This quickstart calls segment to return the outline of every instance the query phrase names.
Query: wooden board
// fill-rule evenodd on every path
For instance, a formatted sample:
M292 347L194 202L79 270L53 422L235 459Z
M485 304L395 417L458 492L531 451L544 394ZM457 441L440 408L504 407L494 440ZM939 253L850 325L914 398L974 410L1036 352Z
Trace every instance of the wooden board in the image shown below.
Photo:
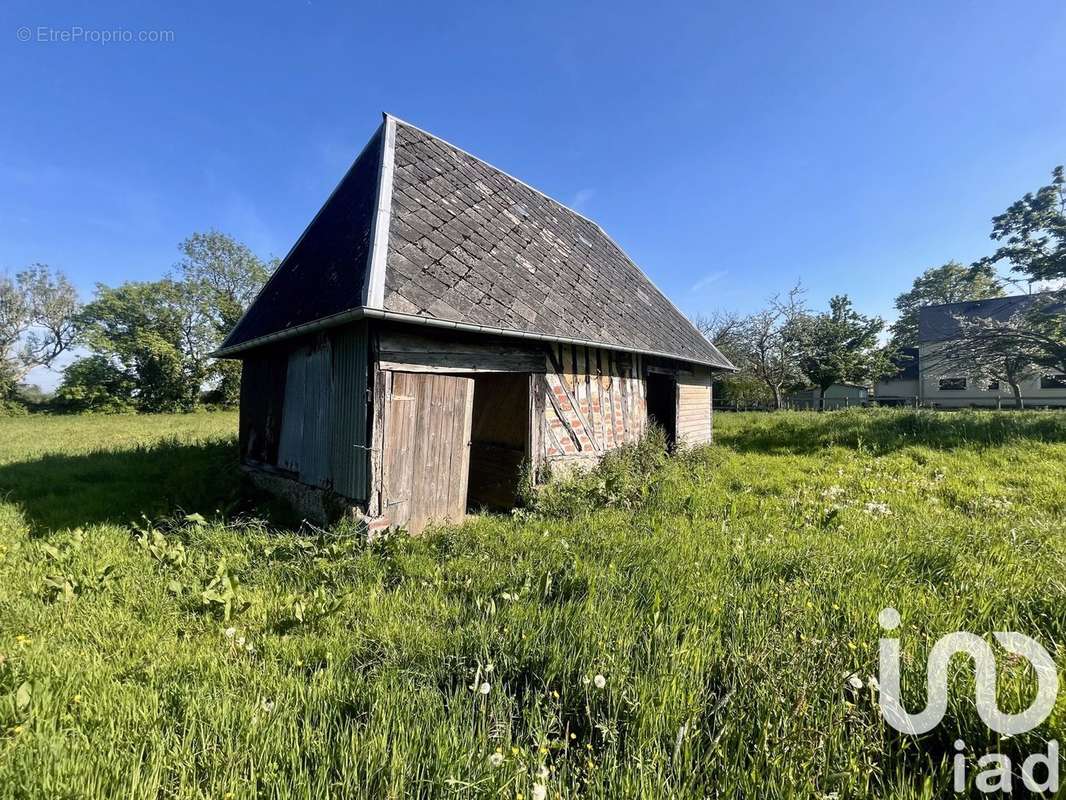
M429 521L460 521L465 514L469 471L471 423L474 379L460 376L402 372L388 372L382 427L382 512L392 524L406 527L411 532L420 532Z
M701 375L682 375L678 376L677 397L677 436L679 442L690 445L710 443L712 436L712 410L711 375L708 371Z
M409 372L435 372L450 373L473 372L544 372L544 362L539 345L532 343L526 345L497 342L487 343L456 338L454 334L442 333L434 337L412 332L385 328L379 332L377 347L378 364L380 369Z

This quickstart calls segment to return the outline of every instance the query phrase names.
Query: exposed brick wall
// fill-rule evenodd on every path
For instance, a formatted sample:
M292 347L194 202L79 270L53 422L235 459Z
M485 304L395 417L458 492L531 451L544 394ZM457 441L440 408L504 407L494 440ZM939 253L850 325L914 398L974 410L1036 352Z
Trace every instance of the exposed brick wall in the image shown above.
M548 396L544 403L541 450L544 459L549 462L568 459L592 459L624 444L638 441L645 433L647 417L640 356L570 345L554 345L546 356L545 391Z

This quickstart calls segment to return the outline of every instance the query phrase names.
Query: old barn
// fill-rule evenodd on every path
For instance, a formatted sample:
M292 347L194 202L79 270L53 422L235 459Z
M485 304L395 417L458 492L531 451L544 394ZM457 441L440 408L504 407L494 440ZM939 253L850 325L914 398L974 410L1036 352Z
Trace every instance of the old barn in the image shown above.
M378 526L398 524L416 532L432 521L457 520L470 508L512 506L521 475L593 461L607 451L640 438L653 419L678 443L706 443L712 436L711 374L732 367L596 223L470 154L388 114L382 124L220 349L218 355L243 361L239 435L242 464L260 482L288 496L310 517L363 512Z

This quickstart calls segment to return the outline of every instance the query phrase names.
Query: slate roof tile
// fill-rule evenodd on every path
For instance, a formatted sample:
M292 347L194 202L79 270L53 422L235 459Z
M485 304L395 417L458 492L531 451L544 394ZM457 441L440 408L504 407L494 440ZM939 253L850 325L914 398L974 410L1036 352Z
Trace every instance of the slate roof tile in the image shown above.
M595 223L479 159L411 125L388 118L395 131L388 233L384 262L383 310L551 337L583 340L729 368L729 363ZM368 277L378 187L375 182L384 157L380 130L225 343L225 348L360 306L374 284Z

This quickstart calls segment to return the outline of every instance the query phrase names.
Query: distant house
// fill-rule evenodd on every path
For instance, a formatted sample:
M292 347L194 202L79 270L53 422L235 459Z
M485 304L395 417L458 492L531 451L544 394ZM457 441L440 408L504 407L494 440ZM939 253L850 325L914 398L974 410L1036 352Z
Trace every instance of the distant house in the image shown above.
M797 390L786 395L785 402L786 408L793 410L834 410L851 407L863 407L869 402L869 392L867 387L854 384L838 383L827 388L824 394L824 404L822 393L818 387L809 387Z
M418 128L388 116L220 349L219 355L243 360L239 438L242 465L262 484L289 497L311 517L364 513L374 526L402 525L415 532L431 521L460 519L468 507L513 505L521 475L596 461L602 454L641 437L652 420L678 442L706 443L712 436L712 374L734 368L662 294L599 225L470 154Z
M1009 386L972 375L966 364L958 364L940 355L946 342L960 331L959 319L965 317L1005 321L1034 303L1042 295L1021 295L1011 297L980 300L923 307L919 314L919 401L924 405L945 408L972 407L993 407L1014 403L1013 393ZM1022 398L1026 406L1066 407L1066 376L1049 370L1046 374L1038 374L1021 383Z
M879 405L898 406L912 406L918 403L920 390L919 348L902 348L892 361L896 371L876 381L874 385L874 399Z

